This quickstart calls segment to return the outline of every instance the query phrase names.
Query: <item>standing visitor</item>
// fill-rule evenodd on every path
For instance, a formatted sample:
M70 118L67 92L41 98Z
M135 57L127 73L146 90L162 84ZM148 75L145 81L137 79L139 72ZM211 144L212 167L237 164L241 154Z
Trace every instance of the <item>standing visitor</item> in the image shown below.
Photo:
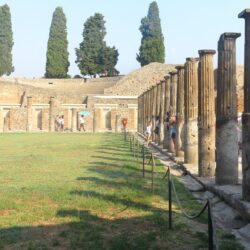
M81 132L82 128L84 132L85 130L85 124L84 115L81 115L80 118L80 129L79 129Z
M176 135L177 130L176 125L176 118L174 117L170 119L170 124L169 122L170 128L170 136L174 146L175 152L176 154L177 150Z
M60 118L60 130L63 131L64 131L64 118L63 114Z
M151 122L149 122L146 128L146 138L147 146L148 148L151 137L151 131L152 127L151 126Z
M160 126L160 118L161 117L157 116L155 122L155 127L154 131L155 135L155 144L158 145L159 134Z

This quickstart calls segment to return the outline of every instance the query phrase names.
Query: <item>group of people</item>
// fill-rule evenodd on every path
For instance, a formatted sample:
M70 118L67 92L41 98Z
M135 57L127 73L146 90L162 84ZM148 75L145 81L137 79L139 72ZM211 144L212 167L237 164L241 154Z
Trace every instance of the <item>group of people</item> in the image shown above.
M64 117L62 114L61 116L57 115L55 121L55 130L58 131L64 131Z
M152 136L152 132L154 133L155 141L156 145L157 145L159 141L160 125L160 118L158 115L155 120L155 127L153 132L152 129L152 121L148 122L146 129L146 134L147 146L148 146ZM175 116L171 117L170 112L167 112L167 115L165 121L165 125L170 134L170 137L173 143L175 149L176 147L176 118Z
M165 125L168 132L169 130L170 137L173 143L174 148L176 151L176 134L177 130L176 123L176 117L174 116L171 117L170 112L167 112L166 118L164 122L165 122ZM148 146L152 136L152 131L154 134L155 138L154 141L157 145L159 140L160 124L160 118L158 115L155 120L155 127L153 132L152 130L152 121L148 122L146 129L146 134L147 146ZM242 147L242 124L241 115L239 115L238 118L237 125L238 139L239 151Z
M64 131L64 117L62 114L61 116L57 115L55 119L55 130L58 131ZM85 122L84 115L81 115L79 119L79 131L86 131L85 128Z

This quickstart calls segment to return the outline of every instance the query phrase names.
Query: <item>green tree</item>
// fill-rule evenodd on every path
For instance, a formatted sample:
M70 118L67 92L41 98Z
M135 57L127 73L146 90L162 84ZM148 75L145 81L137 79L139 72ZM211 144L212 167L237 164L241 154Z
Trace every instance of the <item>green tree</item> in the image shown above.
M141 45L139 49L139 54L137 54L137 60L141 65L142 66L146 65L152 62L157 62L164 63L165 59L165 55L164 38L162 33L160 17L159 16L159 9L157 4L155 1L150 4L148 12L147 17L144 17L141 21L140 31L142 34Z
M13 42L13 36L11 18L10 9L8 5L4 5L0 7L0 76L5 75L3 74L10 75L13 71L14 73L14 68L12 64L12 48L14 43Z
M95 13L95 15L88 18L84 25L83 34L83 40L80 44L79 48L76 48L76 58L77 56L76 62L79 68L82 75L92 75L92 76L97 74L102 75L110 75L108 76L117 75L119 72L114 68L117 63L119 54L116 48L112 46L112 48L107 46L104 40L106 33L105 23L103 15L99 13Z
M67 31L66 22L66 18L62 8L57 6L53 14L50 30L47 48L47 54L46 69L45 78L67 78L68 76L69 61L68 58L69 55L68 50Z

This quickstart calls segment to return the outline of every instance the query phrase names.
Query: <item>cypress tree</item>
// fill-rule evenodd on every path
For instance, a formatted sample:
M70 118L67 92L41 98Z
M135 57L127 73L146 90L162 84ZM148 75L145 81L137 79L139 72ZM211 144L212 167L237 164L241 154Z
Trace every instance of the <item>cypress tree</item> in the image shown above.
M115 68L118 60L118 51L113 46L112 48L107 46L104 40L106 33L105 23L103 15L99 13L95 13L95 15L88 18L84 24L83 36L83 40L80 44L79 48L76 48L76 58L77 56L76 62L79 68L82 75L89 75L93 76L97 74L103 74L111 76L119 73Z
M14 43L13 42L13 34L12 29L11 16L10 9L8 5L4 5L0 7L0 76L5 75L3 74L10 75L13 71L14 73L14 68L12 64L12 48Z
M162 33L160 17L159 16L159 9L157 4L155 1L150 4L148 12L147 17L144 17L141 21L140 31L142 34L141 45L139 49L139 54L137 54L137 60L141 65L142 66L146 65L152 62L157 62L164 63L165 59L165 55L164 38Z
M62 8L57 6L53 14L50 30L47 48L47 54L46 69L45 78L67 78L68 76L69 61L68 58L69 55L68 50L67 31L66 22L66 18Z

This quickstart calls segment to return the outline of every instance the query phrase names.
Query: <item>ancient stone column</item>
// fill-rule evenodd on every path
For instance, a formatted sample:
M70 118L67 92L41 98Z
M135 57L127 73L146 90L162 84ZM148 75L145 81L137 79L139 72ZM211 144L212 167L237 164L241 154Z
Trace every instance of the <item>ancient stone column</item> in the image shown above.
M98 109L94 109L93 116L93 133L96 133L98 130L98 119L100 115L99 116L100 110L101 109L96 110Z
M153 108L153 101L152 96L153 98L152 92L152 88L151 86L148 90L149 100L149 122L153 123L152 122L152 114L153 110L152 112Z
M142 117L143 115L142 130L144 134L145 129L146 119L146 107L145 109L146 105L146 96L145 91L142 95Z
M164 108L165 104L164 106L165 96L165 80L162 80L160 83L160 108L159 112L160 120L159 139L159 144L162 144L163 143L164 135Z
M141 96L142 95L138 96L137 100L138 104L138 118L137 127L137 131L141 133L141 117L142 119L141 114L141 105L142 107L141 102Z
M171 116L176 116L176 103L177 87L177 82L178 78L177 71L174 71L170 72L171 79L170 92L170 108Z
M4 128L4 119L3 114L3 110L0 106L0 132L3 132Z
M199 176L206 177L210 177L214 176L215 170L215 104L214 81L213 56L216 53L215 50L199 50L200 61L199 64L199 77L198 100L198 126L199 132L198 136L199 160Z
M246 9L239 14L239 18L245 18L245 34L244 65L244 111L242 117L242 124L243 128L242 135L243 140L242 145L242 171L243 175L242 188L243 199L250 202L250 138L250 83L250 29L250 9Z
M216 160L217 160L216 169L216 183L221 185L234 184L238 184L238 148L237 111L236 72L236 48L235 41L240 35L240 33L225 33L221 35L218 44L218 59L217 82L217 101L216 124L216 151L217 155Z
M141 104L140 102L141 108L141 118L142 116L141 121L141 133L144 133L145 124L146 120L145 115L145 91L141 96Z
M26 131L28 132L32 131L32 126L33 122L32 115L32 97L30 96L28 97L27 98L27 124Z
M157 94L157 87L155 86L153 86L152 91L152 141L156 140L155 139L155 136L153 130L154 132L155 126L155 118L157 114L156 115L156 110Z
M165 82L166 80L165 87L165 95L164 110L164 120L166 120L168 112L170 112L170 76L165 76ZM168 149L169 148L170 132L167 126L167 124L165 121L164 126L164 134L163 147L164 149Z
M140 119L139 117L140 121L140 133L142 133L143 135L145 123L144 110L144 93L142 93L140 97Z
M115 131L116 133L120 133L121 131L121 115L116 115L115 126Z
M54 115L55 111L55 99L54 97L50 97L50 103L49 118L49 130L50 132L54 132L55 130L55 113Z
M177 143L176 150L177 148L176 156L180 156L184 154L183 152L184 136L184 79L185 67L180 65L181 66L176 66L178 76L177 85L177 90L176 109L176 123L177 127L176 140L176 145Z
M184 112L185 122L185 128L186 126L185 132L186 138L184 148L184 163L198 165L198 125L197 127L198 110L198 58L187 58L185 65L185 89L184 104L185 108Z
M146 91L144 92L145 102L145 108L144 106L145 110L145 119L143 132L145 133L145 132L147 125L148 122L150 118L149 115L149 100L148 91Z
M143 107L145 111L145 116L144 121L143 132L145 135L145 132L148 120L149 120L149 108L148 99L149 99L147 90L145 90L144 94L143 92L144 100L144 107Z
M177 71L174 71L170 72L170 74L171 78L170 79L170 113L172 117L174 116L175 118L176 114L176 107L177 83L178 78ZM173 142L170 135L169 145L168 150L172 153L176 153L174 146Z
M71 126L71 130L72 132L76 132L77 130L77 112L76 108L72 108L72 115Z

